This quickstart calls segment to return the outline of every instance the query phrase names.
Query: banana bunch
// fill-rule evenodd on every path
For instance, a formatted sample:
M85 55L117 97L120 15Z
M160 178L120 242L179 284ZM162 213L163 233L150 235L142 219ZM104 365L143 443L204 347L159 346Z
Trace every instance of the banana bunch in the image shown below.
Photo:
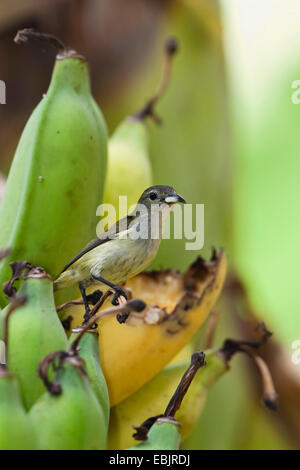
M224 282L226 271L226 258L222 250L214 253L211 260L207 262L199 257L184 274L170 270L161 272L157 271L145 272L128 281L124 286L134 297L143 300L147 306L143 313L137 316L131 315L126 322L121 324L112 317L106 317L100 320L98 327L101 362L108 388L111 406L116 405L132 394L158 373L182 348L192 337L204 322L220 293ZM71 328L75 328L82 323L85 308L81 305L73 305L63 313L62 320L71 319Z
M172 56L177 52L177 43L175 39L171 38L166 41L165 48L165 61L162 79L158 89L154 96L150 99L142 109L130 116L128 116L119 124L109 140L108 145L108 159L104 193L104 203L113 205L115 209L119 208L118 219L126 215L131 206L135 205L145 188L149 187L153 184L152 171L149 153L149 131L146 124L146 119L151 118L157 123L161 122L154 112L154 106L163 94L168 84L170 76ZM119 196L127 196L127 201L128 207L119 205ZM107 226L116 221L108 217Z
M72 301L59 307L55 306L52 281L66 264L94 235L97 205L101 202L105 176L107 135L104 119L90 92L89 73L85 59L74 51L66 48L54 37L24 29L15 37L18 43L33 39L53 45L58 51L49 89L30 117L21 137L8 178L4 197L0 206L0 283L4 290L0 294L0 337L6 344L6 365L0 367L0 449L28 449L97 450L111 448L136 450L157 449L178 449L181 441L192 429L201 412L208 389L228 370L229 359L237 351L249 352L250 345L231 340L220 350L193 353L191 363L170 363L204 323L221 292L227 269L226 256L222 250L214 251L209 261L198 258L183 274L173 270L145 272L128 281L124 287L130 300L111 307L109 292L98 298L89 296L93 305L89 319L83 322L84 310L81 300ZM109 141L109 158L105 186L105 202L117 205L119 195L127 195L129 205L135 203L139 195L152 181L145 118L150 117L157 121L154 106L163 93L169 80L171 59L178 45L170 39L166 44L165 66L162 81L156 93L143 109L121 123ZM266 404L274 405L275 395L264 364L256 358L268 388L265 397ZM142 421L135 433L134 438L143 442L137 444L131 435L131 425ZM60 319L57 313L63 311Z
M0 263L0 285L9 278L9 262L17 260L25 260L36 266L41 266L55 279L64 266L95 234L96 216L96 208L101 202L106 167L107 137L106 125L100 110L91 95L89 71L85 59L73 50L67 49L54 37L27 30L18 32L15 40L19 43L34 39L49 43L55 46L58 51L49 89L31 115L21 136L8 176L5 193L0 206L0 249L10 247L10 255ZM7 300L0 291L0 306L6 306Z

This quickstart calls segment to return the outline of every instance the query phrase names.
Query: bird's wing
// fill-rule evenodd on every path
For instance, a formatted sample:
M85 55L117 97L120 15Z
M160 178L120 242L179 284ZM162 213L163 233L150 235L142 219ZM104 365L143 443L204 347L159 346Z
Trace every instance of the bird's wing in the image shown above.
M130 222L134 219L135 215L127 215L114 224L106 231L99 235L99 237L93 240L79 253L65 266L61 273L65 271L73 264L85 254L93 249L98 246L101 245L114 238L117 238L119 234L128 229Z

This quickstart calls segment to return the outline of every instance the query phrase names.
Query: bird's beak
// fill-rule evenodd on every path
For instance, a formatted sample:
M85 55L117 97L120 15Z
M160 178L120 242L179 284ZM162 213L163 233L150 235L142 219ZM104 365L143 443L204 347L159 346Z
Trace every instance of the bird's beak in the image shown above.
M165 200L165 202L169 204L180 203L186 203L186 202L181 196L176 193L175 193L171 195L166 197Z

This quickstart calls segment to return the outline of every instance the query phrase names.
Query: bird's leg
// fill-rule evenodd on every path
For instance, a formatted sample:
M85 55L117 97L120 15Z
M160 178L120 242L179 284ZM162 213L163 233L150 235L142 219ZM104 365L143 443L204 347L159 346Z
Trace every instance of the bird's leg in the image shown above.
M85 312L84 319L88 318L89 317L90 309L86 293L86 290L82 283L79 283L79 287L81 294L85 307Z
M96 280L105 284L113 289L115 293L114 294L112 301L113 306L114 305L118 305L118 299L121 295L122 296L127 300L127 296L123 289L120 287L111 283L103 278L99 276L92 275L92 277Z

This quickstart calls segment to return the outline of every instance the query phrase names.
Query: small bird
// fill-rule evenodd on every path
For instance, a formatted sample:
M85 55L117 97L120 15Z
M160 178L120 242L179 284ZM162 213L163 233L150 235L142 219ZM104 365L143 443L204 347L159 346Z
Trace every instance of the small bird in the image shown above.
M86 315L90 313L89 302L86 293L86 288L100 282L107 290L111 288L114 292L112 304L117 305L119 296L127 297L120 284L142 272L155 257L161 241L163 224L173 205L178 202L185 203L185 201L172 187L164 185L151 186L143 192L134 211L111 226L96 239L91 242L76 256L68 263L54 283L54 290L71 286L78 283L85 307Z

